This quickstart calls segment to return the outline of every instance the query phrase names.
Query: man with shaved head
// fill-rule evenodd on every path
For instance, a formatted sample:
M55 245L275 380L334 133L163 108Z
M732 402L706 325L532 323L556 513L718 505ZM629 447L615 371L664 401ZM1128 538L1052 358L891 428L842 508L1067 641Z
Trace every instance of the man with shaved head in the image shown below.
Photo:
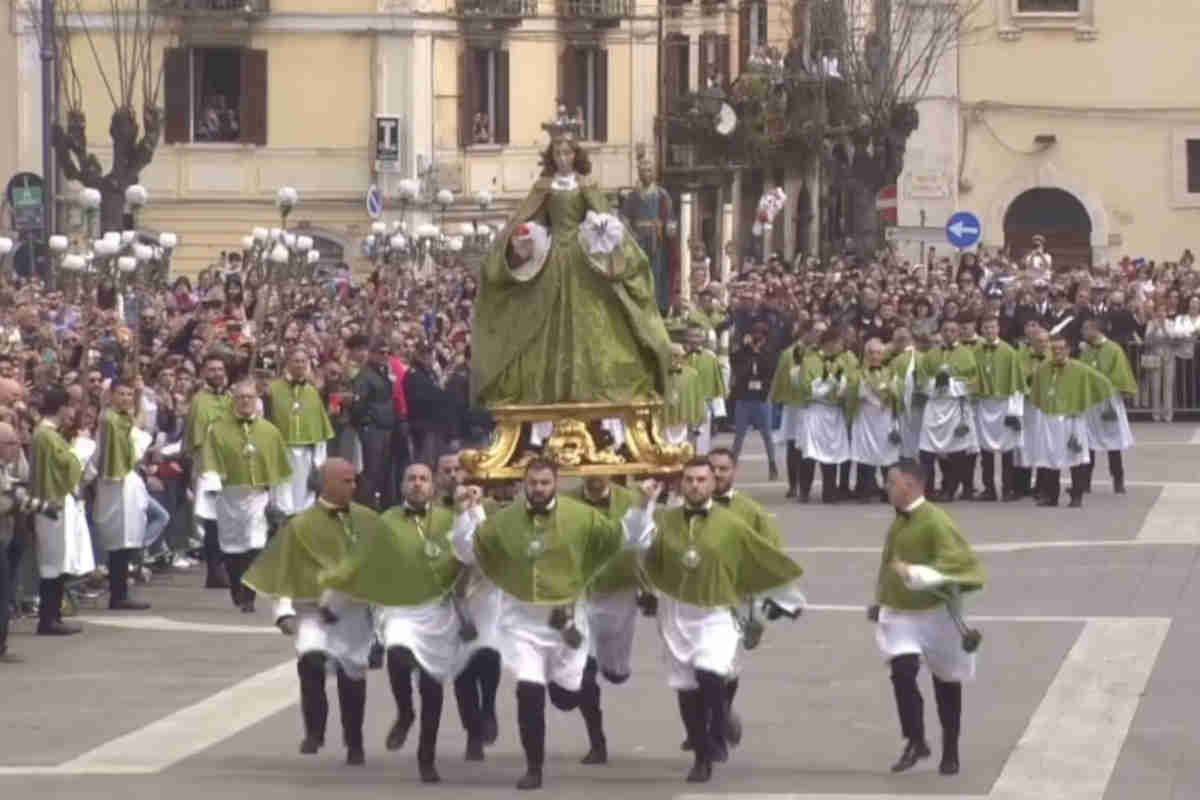
M325 687L326 672L336 672L344 741L348 749L347 764L358 765L364 763L363 734L366 694L366 672L373 635L371 617L366 604L344 597L329 603L330 610L323 615L320 609L322 590L317 577L339 566L357 539L377 534L382 528L378 516L371 509L351 502L356 488L355 468L349 461L337 458L326 460L321 469L321 493L316 503L288 521L247 571L242 581L255 591L275 598L275 621L282 633L294 637L297 654L304 736L299 752L313 755L324 745L328 708Z

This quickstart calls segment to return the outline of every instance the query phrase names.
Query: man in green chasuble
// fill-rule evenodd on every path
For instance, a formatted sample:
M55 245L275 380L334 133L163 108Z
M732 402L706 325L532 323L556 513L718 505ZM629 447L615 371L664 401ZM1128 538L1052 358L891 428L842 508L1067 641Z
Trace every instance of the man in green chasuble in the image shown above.
M557 493L557 466L550 460L535 459L525 468L525 502L512 504L485 520L478 486L462 486L456 491L461 510L451 536L460 562L475 566L499 591L495 594L497 637L504 664L517 678L518 723L528 769L518 784L519 790L541 787L545 748L545 697L561 710L574 710L578 705L589 648L589 622L586 608L588 587L623 550L645 546L653 531L653 501L660 487L652 480L640 488L641 495L618 522L585 504Z
M200 459L208 431L214 422L229 415L232 403L228 388L227 372L224 358L212 354L204 360L202 371L203 384L193 397L184 429L184 452L192 461L192 474L194 497L194 515L200 521L204 534L204 555L207 572L205 588L228 588L229 584L222 558L217 529L217 515L213 495L199 491L197 483L204 470Z
M1097 451L1107 451L1109 469L1116 495L1125 493L1125 476L1122 453L1134 445L1134 439L1127 417L1125 397L1136 397L1138 386L1124 349L1104 335L1097 320L1089 319L1083 323L1082 332L1088 347L1081 354L1080 360L1105 375L1113 385L1115 390L1109 407L1097 407L1088 413L1089 429L1092 447L1085 475L1084 492L1090 492Z
M327 442L335 435L320 393L310 380L310 361L308 353L303 346L295 346L288 354L284 376L270 382L267 392L266 416L281 433L287 446L292 475L289 481L275 495L275 504L283 514L290 516L307 509L317 499L310 485L312 475L325 462Z
M385 741L389 752L402 748L416 718L412 695L413 671L417 671L421 706L417 757L420 779L427 784L441 781L435 763L437 738L443 703L443 682L454 675L460 663L460 624L452 593L461 565L454 555L448 536L455 515L433 502L433 473L425 463L409 464L403 476L404 502L383 514L382 525L367 536L359 537L345 561L322 577L329 597L347 596L376 608L378 636L385 650L390 684L397 706L397 718Z
M542 174L500 235L482 267L473 323L471 389L473 402L483 406L593 402L628 402L634 399L663 396L669 360L669 340L655 297L655 282L647 256L618 218L610 213L606 199L591 175L591 162L575 138L576 128L563 119L544 126L553 138L542 158Z
M233 414L219 418L208 429L201 454L202 472L197 482L198 491L207 495L216 513L219 544L225 558L234 605L246 613L254 612L254 591L242 585L241 576L266 543L268 531L266 512L273 492L291 477L291 468L283 438L276 427L258 415L258 393L253 381L244 381L233 388Z
M803 570L767 538L746 524L740 515L713 500L715 485L713 466L707 458L697 457L684 466L682 482L684 505L663 511L656 516L656 535L645 543L642 562L648 580L658 599L658 623L668 662L669 686L677 691L680 714L695 755L687 782L708 782L714 762L724 755L730 704L729 681L736 676L736 663L742 637L733 610L749 604L752 616L761 608L769 619L798 615L805 604L797 582Z
M962 682L973 680L975 673L974 649L978 644L978 635L968 651L967 635L962 631L960 593L980 589L985 581L984 572L953 520L939 507L925 499L925 470L919 463L905 460L892 467L887 476L888 495L897 515L889 528L877 577L874 602L867 617L876 623L876 644L888 661L905 747L892 772L906 771L931 754L924 732L923 701L916 682L922 658L932 673L936 704L943 732L940 774L953 775L959 771L959 737L961 728Z
M314 506L288 520L246 572L241 581L252 590L275 598L275 621L282 633L295 638L301 694L301 708L304 732L300 753L313 755L324 745L328 711L325 685L327 672L335 672L344 740L348 749L347 762L355 766L364 763L363 733L366 693L366 669L373 638L371 612L365 603L339 598L337 603L322 597L321 574L338 567L357 541L380 534L382 525L373 510L350 502L356 486L354 466L348 461L334 458L322 465L322 494ZM330 608L323 614L321 602Z

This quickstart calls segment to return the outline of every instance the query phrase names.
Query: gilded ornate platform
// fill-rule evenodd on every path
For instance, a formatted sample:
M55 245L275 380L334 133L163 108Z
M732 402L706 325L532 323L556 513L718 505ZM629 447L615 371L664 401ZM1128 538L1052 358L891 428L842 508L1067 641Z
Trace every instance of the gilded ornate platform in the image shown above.
M526 406L508 406L489 409L496 423L492 437L486 448L462 450L460 463L471 478L484 481L501 481L521 478L526 464L538 454L554 459L563 475L660 475L678 472L694 452L690 443L671 444L666 441L661 427L662 403L656 399L628 404L591 403ZM624 447L617 449L597 436L598 423L606 419L621 419L625 433ZM529 424L553 422L553 430L539 450L529 445Z

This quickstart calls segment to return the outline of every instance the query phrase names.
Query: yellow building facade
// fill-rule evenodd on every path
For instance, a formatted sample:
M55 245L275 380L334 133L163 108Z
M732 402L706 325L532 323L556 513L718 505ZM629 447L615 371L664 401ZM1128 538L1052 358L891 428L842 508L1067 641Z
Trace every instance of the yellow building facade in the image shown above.
M1151 0L1137 5L1111 0L988 0L981 7L975 31L960 49L959 80L963 155L958 170L958 205L981 215L985 246L1008 247L1014 257L1026 253L1033 233L1044 233L1056 261L1115 263L1124 255L1175 261L1186 247L1195 247L1200 213L1200 86L1193 49L1200 32L1200 5L1169 0Z
M174 272L195 272L211 264L222 250L235 250L250 227L279 225L274 199L279 186L295 186L301 199L288 224L313 234L324 258L358 262L361 240L371 227L364 197L370 185L382 190L385 222L405 215L409 222L502 221L539 173L539 155L548 140L540 125L554 115L559 99L584 116L595 176L610 191L632 185L635 177L634 143L653 143L657 68L656 9L633 0L325 0L253 0L245 5L227 0L173 0L164 10L155 56L163 65L164 134L152 162L140 176L152 199L137 221L142 229L176 232L180 241ZM107 168L112 158L106 131L113 104L97 75L84 77L84 105L93 151ZM402 179L422 178L423 200L402 207L399 200ZM111 65L115 52L102 24L89 23L102 57ZM454 191L455 203L443 212L428 201L439 188ZM471 199L482 188L494 194L494 204L482 213Z

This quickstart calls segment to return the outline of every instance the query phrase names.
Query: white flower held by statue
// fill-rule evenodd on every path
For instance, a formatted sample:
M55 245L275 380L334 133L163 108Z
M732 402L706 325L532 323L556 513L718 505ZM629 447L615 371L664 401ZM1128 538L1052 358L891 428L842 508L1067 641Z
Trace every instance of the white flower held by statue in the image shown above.
M609 213L598 213L594 211L588 211L580 226L580 238L584 243L588 254L607 254L611 253L620 246L624 235L624 227L620 219Z

